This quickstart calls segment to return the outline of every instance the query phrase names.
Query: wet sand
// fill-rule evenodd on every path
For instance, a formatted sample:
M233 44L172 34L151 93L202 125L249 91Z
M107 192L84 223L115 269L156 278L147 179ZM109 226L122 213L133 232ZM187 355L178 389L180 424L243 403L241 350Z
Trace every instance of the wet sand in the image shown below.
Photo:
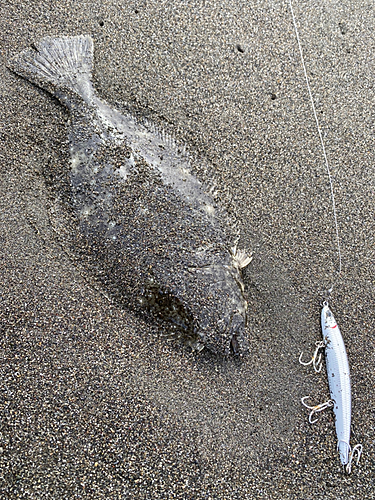
M72 1L55 5L47 1L5 2L0 15L0 152L1 166L0 199L1 373L0 490L2 498L73 499L202 499L374 499L373 377L374 355L374 168L373 9L359 2L301 3L294 5L310 79L333 176L344 270L338 277L334 227L328 179L301 66L288 2L147 2L94 1L87 4ZM53 186L59 181L54 174L68 164L68 114L56 100L5 69L6 59L45 35L72 35L91 34L95 44L94 84L100 96L119 109L124 107L168 130L201 160L193 163L197 176L207 184L216 183L225 205L237 215L241 229L241 246L254 251L254 259L244 274L249 301L249 355L243 360L220 358L206 352L195 354L161 336L159 330L109 300L65 247L53 227ZM328 409L312 427L299 398L309 394L315 403L329 399L327 377L297 363L301 350L307 357L320 337L320 300L334 280L335 284L331 306L343 334L351 366L353 403L352 444L363 443L364 454L350 476L343 475L338 457L333 414Z

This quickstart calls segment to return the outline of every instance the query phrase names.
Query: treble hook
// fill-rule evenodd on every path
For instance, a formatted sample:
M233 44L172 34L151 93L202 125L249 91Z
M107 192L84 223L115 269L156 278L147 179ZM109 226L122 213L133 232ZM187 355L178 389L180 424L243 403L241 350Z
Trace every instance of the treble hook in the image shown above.
M321 354L320 352L318 357L318 354L319 350L325 347L325 343L322 341L316 341L315 346L316 344L316 348L312 357L310 361L308 362L303 362L301 358L302 358L303 352L301 354L299 358L299 363L305 366L312 364L314 368L315 372L319 373L320 372L322 368Z
M355 455L356 452L357 454L356 464L358 465L362 452L363 447L362 446L361 444L356 444L351 450L349 456L349 460L345 468L347 473L350 474L351 472L351 467L354 455Z
M312 424L318 421L318 419L312 420L311 420L314 414L318 412L320 412L329 407L332 407L334 404L333 400L328 400L327 402L314 406L310 406L306 404L304 400L308 399L311 396L306 396L302 398L301 399L301 403L307 408L311 410L309 417L309 422Z

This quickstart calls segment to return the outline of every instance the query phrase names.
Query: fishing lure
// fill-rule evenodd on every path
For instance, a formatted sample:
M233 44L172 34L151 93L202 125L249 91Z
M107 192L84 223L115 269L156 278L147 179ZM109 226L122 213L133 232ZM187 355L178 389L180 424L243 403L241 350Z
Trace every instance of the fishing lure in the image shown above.
M358 444L351 449L350 443L351 421L351 388L349 364L343 339L336 321L330 309L327 301L324 301L321 315L321 321L323 341L316 343L316 349L310 362L302 362L302 353L299 360L301 364L306 365L312 364L316 372L320 372L322 364L320 349L325 347L325 359L331 399L324 403L314 406L307 405L304 401L310 397L308 395L300 400L304 406L311 410L309 417L310 423L314 423L318 419L312 420L314 414L323 410L328 407L332 407L335 415L335 425L338 442L337 446L340 456L341 462L347 473L350 473L353 459L356 453L357 457L356 463L358 464L362 451L362 445Z

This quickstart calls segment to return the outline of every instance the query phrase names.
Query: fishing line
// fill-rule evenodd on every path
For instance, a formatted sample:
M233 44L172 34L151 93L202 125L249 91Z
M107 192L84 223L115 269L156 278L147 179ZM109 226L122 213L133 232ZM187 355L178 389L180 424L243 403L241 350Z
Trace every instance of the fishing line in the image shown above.
M317 373L321 368L321 356L318 352L320 348L325 347L326 365L331 398L328 402L312 407L305 403L306 396L301 399L302 404L311 410L308 422L313 423L312 416L317 412L329 406L334 406L335 422L336 433L338 441L337 447L339 451L341 463L348 474L350 473L354 456L356 455L358 464L362 451L362 445L358 444L351 449L350 442L351 416L351 395L349 367L345 346L338 326L325 298L321 318L323 341L316 343L316 349L312 358L309 362L302 362L299 357L300 363L305 365L312 364ZM289 4L301 58L303 69L322 149L330 186L332 206L336 233L337 247L339 262L339 277L342 270L342 263L340 243L333 185L329 164L312 94L301 45L296 21L291 0L289 0ZM328 297L333 289L333 283L328 293ZM333 400L335 404L331 405Z
M322 134L314 102L307 72L303 54L302 47L300 41L299 34L291 0L289 0L289 4L293 21L294 28L298 45L305 78L311 103L312 108L315 119L322 149L326 168L329 180L333 213L336 233L337 250L339 262L339 269L338 273L340 276L342 269L342 261L340 244L339 231L337 217L333 184L331 173L327 157L326 151ZM331 292L334 284L333 283L328 293Z

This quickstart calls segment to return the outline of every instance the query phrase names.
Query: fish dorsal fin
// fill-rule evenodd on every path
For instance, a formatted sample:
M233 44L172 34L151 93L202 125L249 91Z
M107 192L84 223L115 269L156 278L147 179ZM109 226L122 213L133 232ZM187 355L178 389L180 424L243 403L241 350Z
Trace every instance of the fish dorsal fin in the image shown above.
M158 139L166 149L166 152L181 159L190 167L190 158L191 156L188 151L185 144L181 144L177 141L175 136L171 133L167 131L162 127L158 127L155 123L147 119L141 120L137 119L140 124L142 125Z

